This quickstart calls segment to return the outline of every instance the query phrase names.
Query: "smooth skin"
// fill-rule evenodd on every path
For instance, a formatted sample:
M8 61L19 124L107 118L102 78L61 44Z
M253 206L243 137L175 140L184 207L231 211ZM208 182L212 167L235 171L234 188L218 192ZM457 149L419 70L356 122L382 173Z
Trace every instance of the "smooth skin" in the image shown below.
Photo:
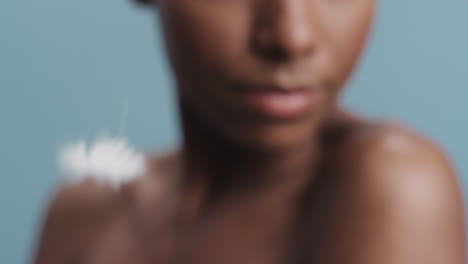
M184 143L180 149L168 155L149 155L147 174L116 190L89 180L79 184L62 186L55 195L48 211L34 263L39 264L71 263L96 264L250 263L261 264L461 264L465 263L465 233L462 196L456 175L441 150L427 139L395 122L368 122L341 109L337 101L363 50L371 27L375 6L374 0L139 0L143 4L159 12L170 58L176 77ZM297 87L306 87L314 101L300 111L285 116L281 97L261 97L262 107L252 107L239 96L273 84L293 91Z

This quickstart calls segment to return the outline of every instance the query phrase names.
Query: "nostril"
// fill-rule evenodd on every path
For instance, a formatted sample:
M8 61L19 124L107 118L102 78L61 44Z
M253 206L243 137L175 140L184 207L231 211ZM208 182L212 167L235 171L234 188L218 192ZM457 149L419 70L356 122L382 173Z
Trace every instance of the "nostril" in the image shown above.
M273 45L265 47L259 51L259 54L265 59L274 62L281 62L290 60L291 58L290 54L284 49L277 45Z
M294 43L294 40L285 40L281 38L273 38L268 41L260 42L254 42L254 52L263 59L273 62L283 62L300 58L305 57L311 56L314 51L313 45L298 43L300 42Z

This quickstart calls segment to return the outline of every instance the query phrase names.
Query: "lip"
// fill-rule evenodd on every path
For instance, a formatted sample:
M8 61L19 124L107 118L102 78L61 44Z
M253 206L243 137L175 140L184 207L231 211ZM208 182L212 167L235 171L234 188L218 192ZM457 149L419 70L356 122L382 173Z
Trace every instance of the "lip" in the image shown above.
M283 86L269 85L271 86L266 86L244 87L238 90L238 94L241 104L256 113L262 116L274 119L290 119L299 117L311 109L312 106L317 103L318 95L316 87L300 86L281 87Z

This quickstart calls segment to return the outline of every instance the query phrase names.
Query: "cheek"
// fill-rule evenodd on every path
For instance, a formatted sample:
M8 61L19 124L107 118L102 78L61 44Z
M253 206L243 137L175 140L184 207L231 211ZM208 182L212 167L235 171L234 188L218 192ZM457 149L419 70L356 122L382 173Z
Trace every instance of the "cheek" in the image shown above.
M181 62L177 64L191 65L192 69L216 70L220 72L228 66L234 64L245 52L246 46L248 42L249 26L251 19L246 1L227 1L221 4L214 1L204 0L173 0L166 6L166 10L161 11L168 15L163 15L167 38L169 43L168 48L173 50L176 57L174 59Z
M341 6L337 4L334 6L331 5L327 6L329 12L323 12L323 14L334 14L322 17L322 21L326 31L324 32L326 45L333 62L339 85L342 86L347 80L359 58L367 40L372 21L374 5L372 0L342 0Z

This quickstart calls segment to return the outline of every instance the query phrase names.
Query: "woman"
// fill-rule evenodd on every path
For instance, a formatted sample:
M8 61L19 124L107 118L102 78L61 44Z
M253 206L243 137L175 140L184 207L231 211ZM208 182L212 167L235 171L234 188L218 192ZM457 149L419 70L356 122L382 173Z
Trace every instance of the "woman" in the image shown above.
M146 174L117 189L90 181L63 187L56 195L49 210L35 264L71 263L142 263L223 263L406 264L464 264L465 249L462 199L455 175L441 151L426 139L398 124L368 122L343 111L337 103L338 95L350 76L364 46L371 26L375 4L373 0L138 0L160 13L171 63L176 76L183 131L183 148L169 155L149 157Z

